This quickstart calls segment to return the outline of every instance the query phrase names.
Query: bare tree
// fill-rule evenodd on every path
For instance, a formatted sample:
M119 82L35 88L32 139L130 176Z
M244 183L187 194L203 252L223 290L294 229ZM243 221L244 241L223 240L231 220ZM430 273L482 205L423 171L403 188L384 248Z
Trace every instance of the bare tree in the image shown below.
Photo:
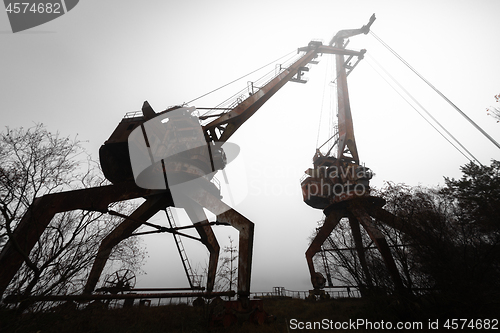
M446 186L442 188L411 187L403 184L388 183L376 195L384 198L387 202L385 209L397 216L399 228L395 229L375 220L374 222L387 240L405 286L412 289L423 290L432 289L439 292L448 303L466 299L477 303L498 294L500 290L498 280L499 273L500 233L499 211L500 203L500 162L494 160L490 167L476 165L472 163L461 168L465 176L458 180L445 178ZM369 275L363 268L355 249L355 245L346 221L341 221L331 234L323 249L329 266L323 270L327 274L329 269L333 278L345 285L373 286L391 290L393 286L378 252L366 236L362 238ZM317 255L316 262L318 267L322 267L322 260Z
M315 257L315 263L321 273L326 277L329 284L338 285L362 285L366 284L366 279L363 274L355 249L354 241L352 237L347 219L342 219L322 246L322 252ZM325 221L323 220L319 222L320 225Z
M498 107L491 107L486 109L488 115L490 115L495 118L497 119L497 123L500 122L500 108ZM494 96L496 103L499 103L500 101L500 94Z
M75 138L62 137L57 133L50 133L42 124L38 124L28 129L19 128L14 130L7 128L6 132L0 134L0 248L11 237L17 225L23 216L29 209L36 197L52 193L75 189L104 185L106 181L101 175L98 165L90 157L82 146L82 142ZM101 213L78 210L56 214L30 253L22 253L25 263L8 286L8 292L22 295L67 294L81 291L87 274L94 259L101 241L121 220ZM131 238L118 246L112 255L111 262L119 260L123 261L125 266L138 270L145 255L136 238ZM133 208L121 202L116 209L127 210Z
M361 233L367 271L364 269L357 251L350 224L348 219L342 219L336 227L323 245L321 256L316 256L316 264L320 271L326 276L327 280L335 285L358 286L362 293L374 287L393 290L394 286L380 254L371 240L366 233ZM389 238L388 243L392 244Z
M237 286L238 252L237 246L233 244L234 240L228 235L229 242L229 246L224 246L222 250L224 255L219 258L219 262L214 285L214 291L227 291L232 289ZM208 270L206 267L202 270L207 274Z

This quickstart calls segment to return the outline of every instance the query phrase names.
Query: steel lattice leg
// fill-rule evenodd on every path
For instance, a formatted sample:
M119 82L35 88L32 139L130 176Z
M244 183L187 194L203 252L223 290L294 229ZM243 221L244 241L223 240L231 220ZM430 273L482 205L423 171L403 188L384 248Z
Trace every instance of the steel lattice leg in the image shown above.
M208 224L208 220L202 207L194 202L188 207L185 207L186 212L190 218L194 223L197 231L201 238L202 243L206 246L210 254L208 271L207 278L207 292L212 292L214 287L216 273L219 255L220 247L217 241L212 229L210 225L200 226L196 226L199 222L200 223Z
M349 217L349 222L355 244L356 249L365 278L366 282L368 286L372 286L372 280L371 275L369 271L366 259L364 247L362 241L362 239L359 222L351 213Z
M377 247L380 252L391 277L395 285L396 289L403 290L404 288L400 275L386 240L384 236L376 226L372 223L371 218L365 210L360 208L356 208L351 210L352 214L357 218Z
M319 230L316 236L309 247L305 254L309 269L311 277L311 281L315 289L323 289L326 281L321 273L315 271L313 260L313 256L320 251L322 245L330 234L340 221L344 215L339 211L332 211L326 218L324 224Z

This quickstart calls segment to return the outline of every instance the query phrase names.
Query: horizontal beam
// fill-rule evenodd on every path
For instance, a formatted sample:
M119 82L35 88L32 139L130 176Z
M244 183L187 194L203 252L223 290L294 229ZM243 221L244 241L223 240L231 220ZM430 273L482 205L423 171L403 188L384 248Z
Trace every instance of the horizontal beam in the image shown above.
M172 291L191 290L205 290L205 288L203 287L187 287L183 288L133 288L127 291L141 291L145 292L160 291Z
M337 248L333 249L326 248L328 249L323 249L320 251L327 252L332 252L349 251L353 251L357 249L354 247L346 247L344 248ZM402 247L413 246L413 244L395 244L391 245L388 245L389 248ZM371 246L367 247L363 247L364 250L377 249L377 247L375 246Z
M56 295L34 296L30 296L22 299L20 296L14 295L6 297L3 301L5 303L18 303L21 301L29 301L33 302L46 301L86 301L99 300L122 299L130 299L161 298L173 298L192 297L215 298L213 297L228 296L233 297L236 293L233 291L229 291L225 292L212 292L210 293L206 292L184 293L161 293L139 294L104 294L100 295L96 294L66 295Z
M347 55L363 57L363 56L366 52L365 48L359 51L351 50L343 48L334 47L332 46L322 45L317 48L317 54L334 54ZM299 52L303 51L307 51L309 47L303 47L298 49Z

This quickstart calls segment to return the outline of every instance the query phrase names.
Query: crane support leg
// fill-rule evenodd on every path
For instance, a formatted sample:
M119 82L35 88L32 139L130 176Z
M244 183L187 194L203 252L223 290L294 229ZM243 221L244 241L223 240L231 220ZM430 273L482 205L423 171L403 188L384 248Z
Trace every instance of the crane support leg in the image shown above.
M404 288L400 275L392 255L390 249L384 236L376 227L372 222L371 218L365 210L359 208L355 208L351 210L353 215L357 218L377 247L381 254L385 264L394 283L397 290L403 290Z
M239 231L238 272L238 294L239 298L248 298L250 294L251 270L252 262L254 231L254 224L234 209L230 209L217 216L218 221L228 223Z
M238 269L238 289L237 291L239 299L244 299L248 300L250 293L251 272L254 229L254 224L238 212L220 200L220 198L214 195L203 188L199 187L185 192L185 195L202 207L206 208L217 216L217 221L228 223L239 231L239 246Z
M125 182L120 184L49 194L35 199L32 205L24 215L7 243L3 248L0 254L0 294L1 297L8 285L25 260L40 237L56 213L80 209L94 211L106 211L109 203L127 200L143 196L149 195L152 191L137 187L133 182Z
M321 273L315 271L313 260L313 256L320 251L322 245L330 234L340 221L344 214L340 211L334 210L327 215L324 223L319 230L316 236L309 247L305 254L309 269L311 277L311 281L313 285L314 289L323 289L326 281Z
M392 228L404 233L411 235L417 235L422 234L420 230L409 223L405 223L405 221L386 210L382 208L378 207L369 207L368 213L373 217L387 225ZM420 236L425 237L425 234Z
M84 293L91 293L95 288L112 250L118 244L125 239L131 236L131 234L143 224L138 221L146 221L149 219L159 211L164 209L172 204L171 198L162 194L158 195L147 197L145 202L138 207L130 216L131 219L126 219L115 228L101 243L95 260L85 286Z
M214 287L216 273L219 255L220 247L217 241L214 233L210 225L208 225L208 220L201 206L193 202L189 207L185 207L185 210L189 217L193 221L201 221L194 224L197 231L201 238L202 243L206 246L210 254L207 278L207 292L212 292ZM207 224L203 226L196 226L200 223Z
M349 214L349 222L355 244L356 249L364 275L365 275L365 280L368 286L372 286L372 279L368 267L365 254L364 246L363 246L361 233L359 221L351 214Z

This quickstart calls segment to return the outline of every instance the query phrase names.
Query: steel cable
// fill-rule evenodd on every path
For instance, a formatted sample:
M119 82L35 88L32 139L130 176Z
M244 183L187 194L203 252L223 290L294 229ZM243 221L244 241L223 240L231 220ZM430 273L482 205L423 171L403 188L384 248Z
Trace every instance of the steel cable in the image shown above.
M441 97L470 123L495 145L500 149L500 144L497 142L459 108L453 103L442 93L419 73L406 61L396 52L390 47L382 40L372 31L370 31L370 34L385 47L404 64L412 71L421 79Z
M215 89L196 98L184 104L189 104L199 99L215 92L227 86L244 78L266 67L275 63L281 59L297 51L293 50L295 51L290 52L283 56L255 70L236 79L226 84Z
M411 95L397 80L393 77L370 55L368 55L385 73L391 80L397 84L400 89L401 89L433 120L454 140L478 163L482 165L474 156L472 153L471 153L448 131ZM375 68L368 60L367 62L370 66L390 87L401 97L428 123L447 141L458 151L472 163L472 159L467 156L457 147L436 127L412 104L410 102L403 94L399 91L378 71Z

